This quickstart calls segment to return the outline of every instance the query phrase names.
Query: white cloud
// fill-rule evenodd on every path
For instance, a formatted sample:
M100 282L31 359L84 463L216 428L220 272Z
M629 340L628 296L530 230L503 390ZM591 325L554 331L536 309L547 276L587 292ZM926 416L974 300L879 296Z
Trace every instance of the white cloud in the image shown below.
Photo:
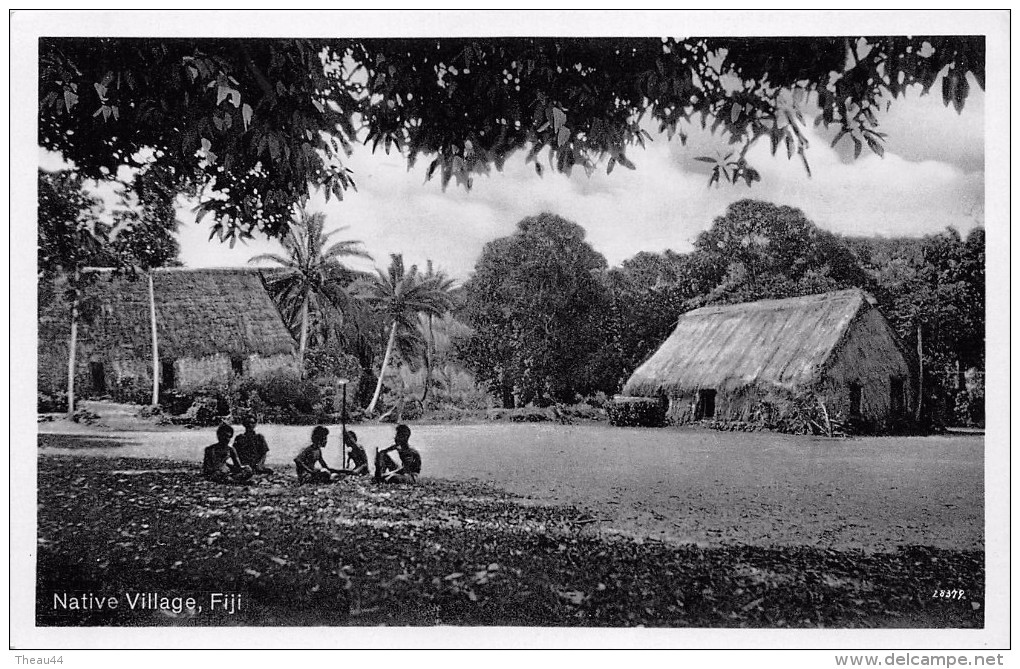
M373 154L363 146L350 159L359 191L348 193L342 202L313 200L311 208L324 210L332 226L349 225L342 237L362 240L378 266L386 265L389 253L403 252L406 262L423 265L427 258L457 277L467 277L487 241L512 233L519 219L548 210L585 226L589 242L614 265L640 251L689 250L694 239L734 200L750 197L798 207L820 226L840 233L868 235L920 235L953 226L965 231L983 218L983 171L966 172L947 162L907 159L889 150L882 159L866 150L858 160L846 162L813 127L809 129L811 178L797 159L770 156L766 143L755 147L748 156L764 178L751 188L741 185L708 188L704 167L690 158L713 150L713 137L695 134L686 148L659 135L645 149L628 152L639 168L633 172L619 167L609 176L602 167L588 179L581 169L569 177L547 170L541 178L520 153L509 160L503 172L477 177L471 192L452 185L444 192L437 180L425 182L426 159L409 171L400 155ZM185 262L194 266L242 264L254 254L279 247L262 239L230 249L216 242L207 242L207 226L185 225L181 238ZM928 141L921 137L902 141L901 146ZM182 211L182 220L193 220L191 213ZM354 263L367 269L372 263Z

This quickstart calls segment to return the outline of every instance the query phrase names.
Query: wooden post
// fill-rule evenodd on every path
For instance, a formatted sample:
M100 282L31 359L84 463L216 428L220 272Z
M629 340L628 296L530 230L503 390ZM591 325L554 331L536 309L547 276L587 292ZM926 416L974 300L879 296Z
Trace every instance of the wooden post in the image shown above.
M159 404L159 360L157 326L154 296L154 287L152 270L148 274L148 288L150 304L150 318L151 328L153 365L152 372L152 405L155 406Z
M343 468L348 470L348 456L346 444L346 396L347 394L346 389L349 382L347 379L341 379L340 382L342 389L341 425L342 429L341 436L341 447L343 455Z
M78 306L78 299L76 294L72 301L71 314L71 321L68 362L67 397L67 418L73 420L74 415L75 395L76 340L77 336Z

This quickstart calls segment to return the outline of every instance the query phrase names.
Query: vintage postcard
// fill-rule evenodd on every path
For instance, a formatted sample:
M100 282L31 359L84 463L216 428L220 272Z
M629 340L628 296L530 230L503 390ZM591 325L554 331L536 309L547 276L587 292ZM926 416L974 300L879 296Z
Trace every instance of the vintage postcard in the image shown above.
M1009 644L1008 250L1008 12L24 12L11 13L12 47L12 350L11 650L94 648L793 648L833 650L836 663L869 662L866 649L960 649L970 663Z

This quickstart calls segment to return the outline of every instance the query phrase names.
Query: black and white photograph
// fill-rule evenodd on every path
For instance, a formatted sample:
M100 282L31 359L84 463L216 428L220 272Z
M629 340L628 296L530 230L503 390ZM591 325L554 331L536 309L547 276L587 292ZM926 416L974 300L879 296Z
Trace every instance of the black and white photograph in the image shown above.
M11 424L11 650L104 648L556 648L823 649L820 665L927 664L984 664L1009 645L1009 11L495 11L35 11L11 12Z

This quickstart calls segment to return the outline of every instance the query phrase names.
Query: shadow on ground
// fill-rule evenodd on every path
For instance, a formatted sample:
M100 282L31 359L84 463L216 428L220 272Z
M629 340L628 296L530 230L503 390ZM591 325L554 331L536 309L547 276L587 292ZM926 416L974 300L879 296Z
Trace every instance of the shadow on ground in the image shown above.
M38 447L43 448L56 448L74 450L89 449L121 448L138 444L134 441L122 438L75 434L38 434Z
M250 486L218 486L199 479L197 465L164 460L44 456L39 459L39 522L36 619L40 626L267 625L439 625L749 627L979 627L983 626L984 553L911 546L880 554L811 548L732 545L707 548L602 534L596 520L570 507L528 503L485 485L425 479L415 486L377 486L363 479L349 479L333 486L304 487L281 475ZM962 591L961 598L937 599L932 594L949 587ZM96 605L103 598L118 598L117 609ZM241 606L230 612L223 605L229 595Z

